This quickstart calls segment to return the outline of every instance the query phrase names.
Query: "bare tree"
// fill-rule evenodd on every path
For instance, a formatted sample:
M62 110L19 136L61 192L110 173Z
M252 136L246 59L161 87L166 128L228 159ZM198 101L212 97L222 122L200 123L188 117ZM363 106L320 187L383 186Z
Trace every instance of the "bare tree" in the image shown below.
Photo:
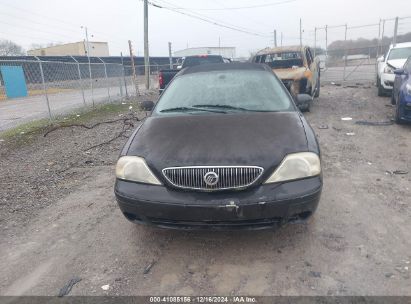
M23 48L19 45L11 41L7 40L0 40L0 56L14 56L25 55L25 52Z

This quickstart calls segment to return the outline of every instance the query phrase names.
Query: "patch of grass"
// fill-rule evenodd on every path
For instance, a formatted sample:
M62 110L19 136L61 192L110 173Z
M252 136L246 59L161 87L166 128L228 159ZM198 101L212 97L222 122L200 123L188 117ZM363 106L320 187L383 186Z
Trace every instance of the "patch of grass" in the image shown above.
M98 105L94 108L82 108L74 111L70 114L57 116L51 121L48 119L41 119L22 124L14 128L1 132L0 133L0 140L7 141L13 141L17 143L27 143L37 135L43 133L52 125L69 125L74 123L81 124L86 124L90 122L97 122L115 114L127 113L131 105L134 111L138 109L138 104L134 101L123 103L114 103Z

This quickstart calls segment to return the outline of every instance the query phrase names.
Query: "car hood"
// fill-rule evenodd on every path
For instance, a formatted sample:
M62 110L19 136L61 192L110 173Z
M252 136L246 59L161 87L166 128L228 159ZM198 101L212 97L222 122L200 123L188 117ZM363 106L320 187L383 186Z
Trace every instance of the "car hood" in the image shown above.
M397 69L403 68L404 65L407 60L408 59L398 59L394 60L388 60L387 63Z
M225 114L212 115L156 116L148 118L137 132L128 149L127 155L144 157L147 163L158 175L164 168L171 167L196 166L259 166L264 168L267 174L280 164L287 154L296 152L307 151L307 140L304 127L298 112L284 112L280 113Z

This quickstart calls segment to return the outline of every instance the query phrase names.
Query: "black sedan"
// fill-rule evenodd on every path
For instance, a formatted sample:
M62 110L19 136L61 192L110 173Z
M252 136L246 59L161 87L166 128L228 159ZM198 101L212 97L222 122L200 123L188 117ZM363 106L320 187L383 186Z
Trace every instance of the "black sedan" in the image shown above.
M117 163L115 193L120 209L128 220L166 228L189 229L265 229L287 223L304 222L316 211L322 190L322 175L319 146L313 131L295 104L287 90L270 69L264 65L246 63L242 64L220 64L199 66L182 70L167 88L154 108L151 115L134 133L124 148ZM298 97L301 103L311 98L303 95ZM148 109L155 104L145 103Z

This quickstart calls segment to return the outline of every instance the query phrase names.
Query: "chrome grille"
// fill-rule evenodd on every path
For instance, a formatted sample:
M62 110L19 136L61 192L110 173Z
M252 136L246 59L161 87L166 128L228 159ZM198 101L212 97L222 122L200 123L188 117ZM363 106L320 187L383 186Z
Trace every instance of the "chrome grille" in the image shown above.
M176 167L163 169L163 174L168 181L174 186L179 188L186 189L209 191L213 191L245 188L252 185L260 178L264 171L262 167L248 166L216 166L212 167ZM216 173L212 176L218 175L218 181L212 185L206 183L205 176L211 172Z

